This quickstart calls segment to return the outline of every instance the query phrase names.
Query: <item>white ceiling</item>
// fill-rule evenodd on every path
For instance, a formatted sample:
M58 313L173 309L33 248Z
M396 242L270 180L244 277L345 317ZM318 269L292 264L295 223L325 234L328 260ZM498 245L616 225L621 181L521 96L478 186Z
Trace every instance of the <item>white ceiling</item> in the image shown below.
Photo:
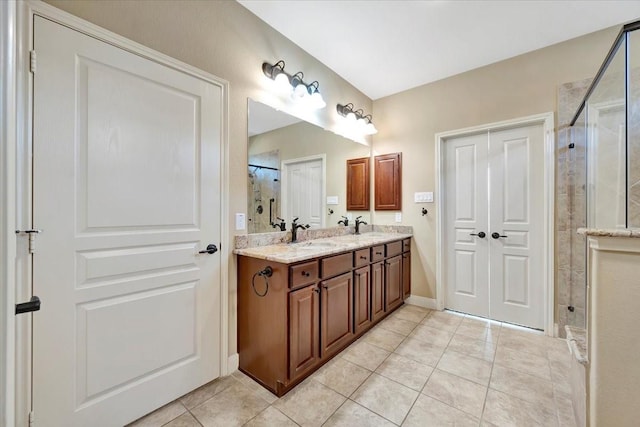
M456 1L310 0L238 0L241 4L371 98L376 99L592 32L640 18L640 1L541 1Z

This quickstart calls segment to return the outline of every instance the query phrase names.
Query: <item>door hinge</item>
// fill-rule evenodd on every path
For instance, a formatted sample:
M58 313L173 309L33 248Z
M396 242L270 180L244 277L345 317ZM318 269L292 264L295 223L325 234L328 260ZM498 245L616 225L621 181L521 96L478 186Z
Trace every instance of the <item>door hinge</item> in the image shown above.
M31 50L30 53L30 72L35 74L36 70L36 52L35 50Z
M29 229L27 230L16 230L15 233L18 234L24 234L28 235L29 254L30 253L31 254L35 253L35 238L37 234L42 233L42 230L38 229Z
M29 414L28 419L29 427L33 427L35 420L34 413L32 410Z

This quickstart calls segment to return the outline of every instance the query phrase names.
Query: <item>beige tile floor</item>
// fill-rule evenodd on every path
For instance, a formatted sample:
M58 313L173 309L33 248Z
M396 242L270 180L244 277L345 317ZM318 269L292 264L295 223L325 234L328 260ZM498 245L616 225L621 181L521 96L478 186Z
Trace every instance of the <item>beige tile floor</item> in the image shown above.
M401 426L575 426L568 382L570 356L566 341L547 337L538 332L450 312L437 312L406 304L375 327L286 395L279 399L238 371L228 377L220 378L192 392L135 422L134 426L166 426L170 427L211 426Z

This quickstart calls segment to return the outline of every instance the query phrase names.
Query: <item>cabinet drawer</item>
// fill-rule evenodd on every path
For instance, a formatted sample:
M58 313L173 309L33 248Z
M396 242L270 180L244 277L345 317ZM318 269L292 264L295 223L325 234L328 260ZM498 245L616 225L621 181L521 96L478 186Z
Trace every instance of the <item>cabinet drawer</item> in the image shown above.
M403 242L401 241L396 241L398 242L387 243L386 246L386 257L390 257L398 255L402 253Z
M404 239L402 242L403 246L403 252L409 252L411 247L411 240L409 237L408 239Z
M368 247L367 249L363 249L355 251L354 254L354 267L357 268L362 266L367 265L370 263L370 256L371 258L370 250Z
M384 259L384 245L379 245L381 246L375 246L371 248L371 261L374 262L380 261Z
M352 252L347 253L327 258L321 260L321 277L324 278L332 277L342 273L349 272L352 268L353 258Z
M290 278L290 285L291 289L315 282L319 278L318 269L318 261L306 262L308 263L300 264L296 265L289 268Z

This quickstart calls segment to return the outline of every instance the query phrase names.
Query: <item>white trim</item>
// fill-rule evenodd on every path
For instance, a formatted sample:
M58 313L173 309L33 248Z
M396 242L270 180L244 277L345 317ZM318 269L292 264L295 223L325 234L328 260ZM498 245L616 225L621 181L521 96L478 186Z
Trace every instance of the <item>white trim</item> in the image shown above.
M444 207L442 201L444 186L442 176L443 170L443 146L445 139L506 128L534 124L542 124L544 137L544 247L546 254L544 261L544 299L546 303L544 308L545 330L546 335L554 335L555 292L554 281L555 266L554 237L555 201L555 183L554 116L552 112L476 126L435 134L436 152L436 187L437 191L436 240L436 306L438 310L443 310L445 306L445 286L443 282L443 256L442 252L443 244L443 222Z
M15 210L16 202L15 185L16 145L16 101L17 73L16 52L17 8L15 2L1 2L0 9L0 62L4 66L0 74L0 169L1 173L0 178L0 300L3 304L0 310L0 378L0 394L4 396L0 405L0 425L10 426L15 424L15 385L16 381L15 340L15 325L14 306L16 302L15 293L15 265L16 249L15 222L16 214Z
M29 52L33 46L32 36L34 15L38 15L113 46L149 60L201 79L220 88L222 96L221 103L222 118L220 163L222 194L220 208L220 240L222 244L220 250L220 376L225 375L229 370L229 291L228 274L232 245L229 234L229 154L229 85L228 81L135 42L54 7L39 0L28 0L24 2L6 2L19 5L18 14L17 50L18 78L17 111L18 137L14 147L23 161L13 162L18 166L14 171L12 166L8 169L7 187L17 188L18 206L29 212L17 212L13 209L16 203L7 206L7 214L13 222L16 217L18 224L28 222L30 215L29 204L32 184L30 167L31 137L31 105L32 93L31 76L26 65L29 61ZM15 392L16 424L23 424L25 408L30 408L30 342L31 338L30 323L25 328L16 326L16 352L18 356L16 362L16 383L28 388L29 393ZM16 281L17 294L31 294L30 276L22 275ZM13 266L15 255L7 258Z
M288 202L288 180L287 167L293 164L317 160L321 160L322 164L322 172L321 205L321 212L320 216L321 220L320 228L324 228L326 225L326 214L327 210L326 201L326 154L318 154L304 157L282 160L281 163L281 206L283 219L293 219L289 211Z
M238 353L234 353L228 357L227 364L227 366L228 370L226 374L229 375L238 370L239 366L239 355Z
M435 299L414 295L410 295L405 301L406 304L413 305L433 310L437 310L437 304Z

